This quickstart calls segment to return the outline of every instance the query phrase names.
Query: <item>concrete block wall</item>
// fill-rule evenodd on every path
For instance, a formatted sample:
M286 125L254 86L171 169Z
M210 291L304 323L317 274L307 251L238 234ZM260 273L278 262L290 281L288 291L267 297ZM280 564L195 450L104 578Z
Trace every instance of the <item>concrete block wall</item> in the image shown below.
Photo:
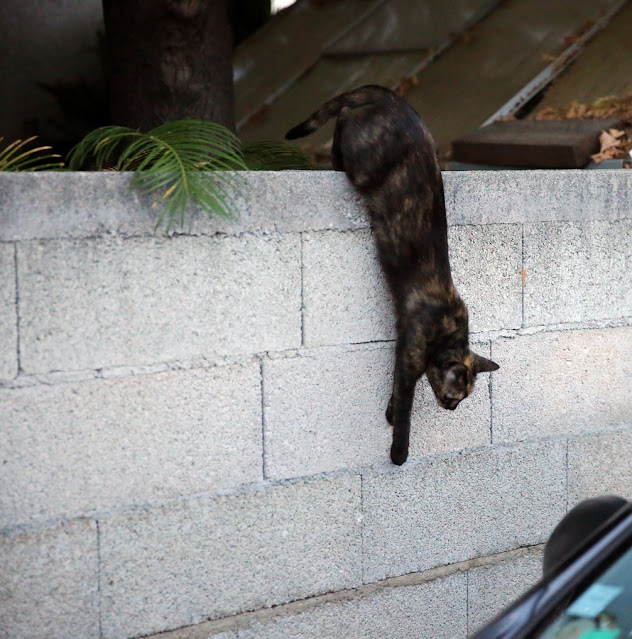
M391 308L362 205L340 173L298 172L244 174L234 222L210 221L192 211L187 227L167 237L152 231L155 214L148 201L128 190L129 176L106 174L13 174L0 178L0 637L131 639L162 632L165 639L466 637L539 578L542 545L567 509L588 496L611 492L632 498L632 171L445 173L451 253L455 281L470 310L473 346L502 366L493 376L482 375L472 396L453 413L439 409L426 382L420 384L415 402L410 460L399 469L388 462L390 432L383 416L391 385L394 334Z

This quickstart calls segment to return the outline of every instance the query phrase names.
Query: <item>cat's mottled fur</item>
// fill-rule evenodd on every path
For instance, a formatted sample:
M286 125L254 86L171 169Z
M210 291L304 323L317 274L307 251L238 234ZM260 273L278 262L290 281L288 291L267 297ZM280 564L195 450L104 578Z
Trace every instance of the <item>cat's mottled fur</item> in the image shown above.
M333 169L344 171L366 202L381 264L390 288L395 309L397 336L393 391L386 413L387 420L393 426L392 461L398 465L404 464L408 455L411 410L416 382L425 372L440 406L452 410L471 393L477 373L497 370L497 364L472 352L469 347L467 309L452 283L449 260L443 182L432 137L419 116L409 104L392 91L379 86L366 86L340 95L326 103L308 119L287 132L287 140L309 135L331 118L337 116L332 152Z

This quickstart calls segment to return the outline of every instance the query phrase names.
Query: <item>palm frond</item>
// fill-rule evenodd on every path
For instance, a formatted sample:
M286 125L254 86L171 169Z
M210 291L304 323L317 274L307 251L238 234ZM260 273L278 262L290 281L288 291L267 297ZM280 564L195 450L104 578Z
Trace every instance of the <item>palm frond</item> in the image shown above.
M273 141L264 141L255 143L247 144L242 146L242 150L246 164L249 170L315 170L317 167L311 160L308 154L298 147L290 143Z
M111 168L136 171L131 185L156 198L152 206L162 206L156 227L165 221L168 231L178 219L182 225L184 212L189 202L197 203L208 215L230 216L230 208L226 193L228 187L235 187L236 177L225 172L247 170L238 138L226 128L215 123L197 120L183 120L164 124L146 133L125 127L109 126L94 130L70 151L69 158L70 169L77 169L92 161L98 169ZM208 171L221 171L223 175L209 175Z
M48 152L52 148L49 146L42 146L28 149L26 148L36 137L36 135L25 140L16 140L8 145L0 151L0 171L32 171L58 169L63 167L63 162L59 161L60 155ZM0 144L4 141L0 136Z

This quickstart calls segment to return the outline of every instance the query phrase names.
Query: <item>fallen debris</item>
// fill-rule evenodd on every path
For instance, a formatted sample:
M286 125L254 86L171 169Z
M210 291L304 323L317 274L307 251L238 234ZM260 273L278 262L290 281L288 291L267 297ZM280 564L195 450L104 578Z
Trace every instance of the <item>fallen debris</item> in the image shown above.
M629 159L632 148L632 91L623 96L603 96L591 104L583 104L575 102L558 107L548 107L535 114L534 120L586 120L615 118L621 120L622 124L621 129L604 130L600 137L600 148L599 152L590 157L597 163L607 159Z

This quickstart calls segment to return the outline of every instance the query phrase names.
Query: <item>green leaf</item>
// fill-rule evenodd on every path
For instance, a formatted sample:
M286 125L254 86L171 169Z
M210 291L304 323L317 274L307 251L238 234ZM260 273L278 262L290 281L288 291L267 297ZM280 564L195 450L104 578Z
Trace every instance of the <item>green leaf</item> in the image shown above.
M268 141L253 143L243 146L242 149L246 164L250 170L313 170L318 168L311 160L309 156L306 152L292 144L284 142Z
M0 151L0 171L30 171L59 169L63 167L63 162L56 160L62 156L50 152L51 146L43 146L27 149L27 145L37 138L34 136L25 140L16 140ZM4 139L0 137L0 145Z
M239 140L230 130L216 123L198 120L181 120L164 124L146 133L125 127L107 126L91 132L70 151L68 158L70 168L75 170L85 166L101 169L130 170L135 172L131 185L154 198L152 205L160 210L156 227L165 224L168 231L178 221L182 225L187 204L194 203L209 216L230 217L235 196L239 194L243 185L236 172L247 170L316 169L305 153L293 145L282 142L265 142L243 146Z
M154 198L153 206L161 207L157 227L164 223L168 231L177 220L181 225L187 204L193 202L209 215L218 214L226 217L230 209L230 197L225 188L208 172L247 169L238 138L226 128L215 123L197 120L183 120L164 124L146 133L124 127L108 126L93 131L71 150L69 157L70 168L76 169L91 164L99 169L112 168L136 171L131 185ZM199 182L203 175L204 183Z

